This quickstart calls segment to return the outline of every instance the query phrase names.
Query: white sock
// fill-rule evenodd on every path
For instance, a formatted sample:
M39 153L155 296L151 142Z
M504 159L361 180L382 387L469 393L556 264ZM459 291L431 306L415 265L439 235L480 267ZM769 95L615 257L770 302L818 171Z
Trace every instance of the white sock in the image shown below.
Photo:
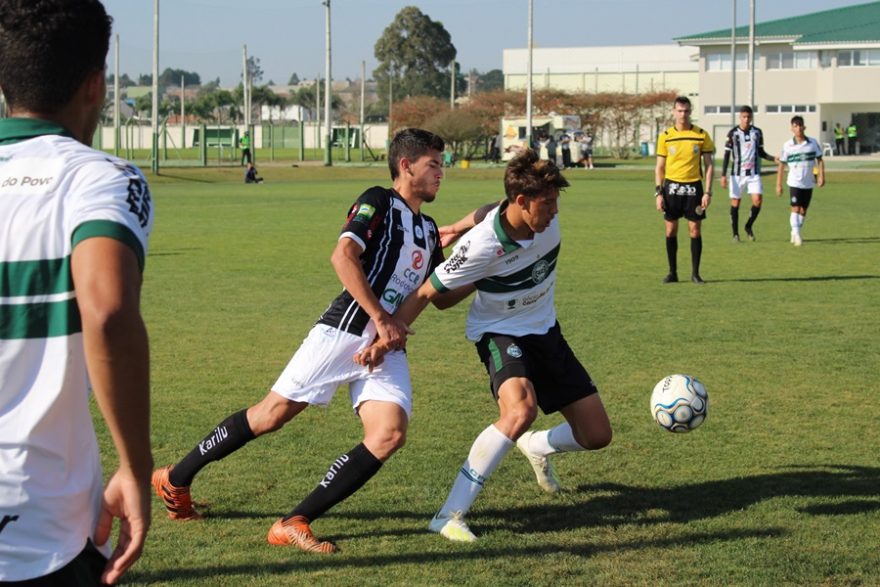
M805 222L805 215L797 214L798 218L798 226L799 228L802 227Z
M573 432L567 421L551 429L538 431L530 436L527 448L532 454L536 454L540 456L546 456L556 453L582 451L587 450L577 442L573 436Z
M453 512L467 513L486 481L510 449L514 446L514 442L501 433L494 425L489 425L474 441L467 459L458 474L446 501L440 511L440 515L450 516Z
M790 217L790 223L791 229L794 234L799 234L800 223L799 220L800 215L795 212L791 212Z

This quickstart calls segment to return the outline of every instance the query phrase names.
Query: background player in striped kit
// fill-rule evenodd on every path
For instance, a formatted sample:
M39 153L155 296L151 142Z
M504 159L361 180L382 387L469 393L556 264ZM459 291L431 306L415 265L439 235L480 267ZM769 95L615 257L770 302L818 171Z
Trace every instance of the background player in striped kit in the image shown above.
M761 210L763 189L761 177L761 158L777 163L777 159L766 153L763 144L763 132L753 125L753 112L751 107L742 105L739 115L739 124L729 131L725 147L722 173L720 179L721 187L726 189L728 185L727 174L729 164L731 164L730 191L731 206L730 213L733 240L739 243L739 208L743 192L750 194L752 202L749 218L745 225L745 230L750 240L755 241L753 226Z

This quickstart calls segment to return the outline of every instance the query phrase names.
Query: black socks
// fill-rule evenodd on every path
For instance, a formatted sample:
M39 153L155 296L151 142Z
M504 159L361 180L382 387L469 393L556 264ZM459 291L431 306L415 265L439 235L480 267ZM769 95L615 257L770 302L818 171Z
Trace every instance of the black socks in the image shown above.
M185 487L191 485L193 479L199 471L211 462L219 460L234 452L255 438L247 420L246 409L235 413L222 422L170 471L169 480L174 487Z

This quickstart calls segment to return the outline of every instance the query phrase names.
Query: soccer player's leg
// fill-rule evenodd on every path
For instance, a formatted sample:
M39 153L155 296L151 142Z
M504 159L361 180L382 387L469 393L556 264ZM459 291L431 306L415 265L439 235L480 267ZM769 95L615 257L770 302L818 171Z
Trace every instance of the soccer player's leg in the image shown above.
M691 281L697 284L701 285L705 283L700 274L700 268L702 251L701 220L693 220L689 219L688 224L690 240L692 267Z
M741 178L737 176L731 176L729 185L730 207L730 218L732 233L733 242L739 242L739 209L741 201Z
M683 198L667 193L667 187L664 186L663 200L664 212L665 238L665 244L669 269L668 273L663 279L663 283L674 283L678 281L677 270L677 258L678 242L677 237L679 220L684 214L684 209L682 205Z
M760 212L763 201L762 192L762 182L760 176L752 176L749 180L748 189L752 201L752 205L749 218L745 225L745 231L750 241L755 241L754 225Z

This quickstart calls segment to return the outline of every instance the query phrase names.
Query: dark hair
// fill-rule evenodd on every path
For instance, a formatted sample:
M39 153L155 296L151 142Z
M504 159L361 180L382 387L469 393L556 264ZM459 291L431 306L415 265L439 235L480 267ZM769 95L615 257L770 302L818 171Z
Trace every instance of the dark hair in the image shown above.
M751 115L753 114L753 110L750 106L746 105L745 105L740 108L740 113L746 113Z
M541 160L536 150L529 149L522 152L510 161L505 171L504 180L505 192L508 200L513 201L519 193L529 197L533 197L541 195L551 188L561 190L571 184L564 178L556 164L548 160Z
M686 105L689 107L693 107L689 98L685 96L677 96L674 101L674 104L679 104Z
M109 45L112 21L99 0L0 0L0 85L8 103L14 107L40 113L56 113L68 103L89 74L104 68Z
M805 126L804 120L802 116L798 115L797 115L793 117L792 118L790 122L792 124L797 124L800 126Z
M405 158L414 161L432 150L443 152L445 145L443 139L431 132L422 129L410 128L399 131L391 141L388 152L388 163L392 180L396 180L400 173L399 166L400 159Z

